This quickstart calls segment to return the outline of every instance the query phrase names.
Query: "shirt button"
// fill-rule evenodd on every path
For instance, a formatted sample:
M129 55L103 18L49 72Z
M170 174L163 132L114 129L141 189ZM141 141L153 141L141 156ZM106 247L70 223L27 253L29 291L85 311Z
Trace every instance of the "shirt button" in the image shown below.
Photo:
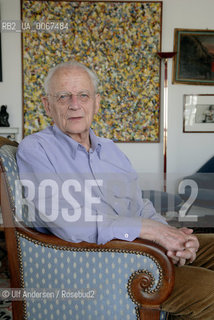
M126 239L129 237L128 233L125 233L124 235Z

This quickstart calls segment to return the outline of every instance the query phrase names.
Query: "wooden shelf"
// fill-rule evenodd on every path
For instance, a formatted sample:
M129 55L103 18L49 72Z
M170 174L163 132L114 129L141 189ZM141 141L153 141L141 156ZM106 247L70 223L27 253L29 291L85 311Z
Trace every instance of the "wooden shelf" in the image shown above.
M16 140L17 136L17 135L19 132L19 128L13 127L0 127L0 136L2 136L8 138L12 140Z

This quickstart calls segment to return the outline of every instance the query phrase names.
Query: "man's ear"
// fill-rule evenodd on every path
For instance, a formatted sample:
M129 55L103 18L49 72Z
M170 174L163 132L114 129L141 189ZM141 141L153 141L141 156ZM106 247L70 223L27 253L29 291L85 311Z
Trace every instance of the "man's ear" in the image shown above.
M47 115L50 117L51 117L51 113L50 104L47 96L43 96L45 97L42 97L42 102Z
M96 94L95 101L95 114L97 114L99 110L100 106L100 101L101 99L100 94Z

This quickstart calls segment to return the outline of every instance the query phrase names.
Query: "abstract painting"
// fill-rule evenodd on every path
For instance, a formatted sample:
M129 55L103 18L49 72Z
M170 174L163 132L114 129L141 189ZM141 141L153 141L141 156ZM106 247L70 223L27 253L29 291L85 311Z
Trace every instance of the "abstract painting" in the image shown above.
M75 60L83 63L95 71L100 81L99 91L102 97L100 110L93 124L93 129L97 135L112 139L117 142L159 142L160 106L160 61L156 53L161 50L162 1L116 2L106 1L101 2L59 1L36 1L22 0L22 24L29 27L22 31L23 49L23 96L24 136L39 131L52 123L46 115L41 102L41 98L44 94L43 83L49 69L59 63L65 61Z

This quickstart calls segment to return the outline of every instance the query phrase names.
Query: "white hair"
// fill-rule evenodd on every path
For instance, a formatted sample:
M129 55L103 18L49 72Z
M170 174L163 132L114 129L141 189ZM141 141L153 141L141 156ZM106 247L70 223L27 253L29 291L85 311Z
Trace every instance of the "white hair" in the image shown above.
M99 81L97 75L90 69L83 64L73 60L74 61L65 62L61 63L50 69L44 82L44 88L47 95L49 93L50 85L52 78L56 72L60 69L65 68L67 69L80 68L87 72L92 82L94 87L95 93L97 93Z

